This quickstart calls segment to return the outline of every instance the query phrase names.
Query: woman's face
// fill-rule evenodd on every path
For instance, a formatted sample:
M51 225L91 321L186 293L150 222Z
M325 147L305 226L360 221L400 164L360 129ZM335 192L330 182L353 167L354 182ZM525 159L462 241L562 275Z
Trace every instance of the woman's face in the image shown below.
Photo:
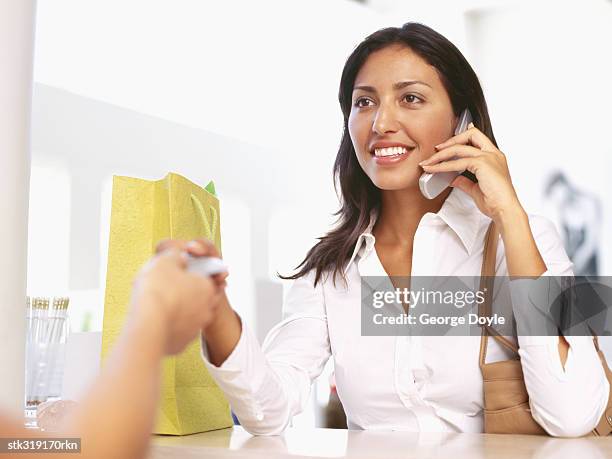
M370 54L356 76L352 97L352 105L348 123L350 136L360 165L376 187L385 190L396 190L418 186L418 180L423 171L417 164L435 153L434 146L446 140L453 135L456 121L448 95L435 69L407 47L400 45L392 45Z

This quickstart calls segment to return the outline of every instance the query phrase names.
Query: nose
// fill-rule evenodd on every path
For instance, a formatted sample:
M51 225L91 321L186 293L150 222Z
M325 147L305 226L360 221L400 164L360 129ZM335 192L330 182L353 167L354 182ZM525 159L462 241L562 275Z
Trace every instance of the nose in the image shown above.
M372 130L378 134L383 135L389 133L397 132L399 128L399 124L396 116L394 108L386 105L381 104L373 123Z

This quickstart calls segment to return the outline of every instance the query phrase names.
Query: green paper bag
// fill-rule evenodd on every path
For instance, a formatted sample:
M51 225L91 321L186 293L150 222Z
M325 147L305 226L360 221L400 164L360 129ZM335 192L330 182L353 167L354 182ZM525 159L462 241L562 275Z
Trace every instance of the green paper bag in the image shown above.
M106 285L102 342L102 358L106 356L123 327L129 304L133 279L145 262L153 255L158 241L169 238L187 240L204 237L213 241L217 248L221 249L219 204L212 182L204 189L177 174L169 173L165 178L155 181L126 177L114 176L113 187L110 236ZM161 397L154 433L163 434L182 435L230 427L233 425L229 405L223 394L207 371L201 359L199 339L195 339L180 355L164 358Z

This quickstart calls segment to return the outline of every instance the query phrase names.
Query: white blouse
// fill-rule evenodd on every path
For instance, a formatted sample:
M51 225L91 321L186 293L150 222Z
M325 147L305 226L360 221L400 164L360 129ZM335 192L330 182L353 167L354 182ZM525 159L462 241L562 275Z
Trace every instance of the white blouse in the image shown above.
M280 435L294 416L302 411L309 398L311 384L321 373L329 357L333 358L338 394L345 410L349 429L476 432L483 432L483 382L478 362L480 336L361 336L361 276L387 276L374 248L375 239L371 232L375 222L374 214L369 227L360 237L345 271L348 287L341 280L334 285L326 275L314 288L314 271L294 282L285 300L282 321L271 330L261 347L247 324L242 323L242 333L235 349L219 368L209 363L204 340L201 347L205 365L227 397L234 412L245 429L255 435ZM564 370L558 352L558 336L518 336L520 356L533 417L552 436L579 436L589 432L597 424L607 405L609 385L590 337L567 337L570 347ZM455 187L438 213L425 213L414 235L412 276L480 276L485 233L491 220L482 214L468 195ZM572 267L555 226L544 217L529 214L529 222L538 248L547 266L546 275L573 275ZM487 363L513 357L497 341L489 339ZM496 276L508 276L503 241L500 237L497 254ZM529 304L510 286L514 313L519 323L521 314L516 305ZM535 282L523 279L509 282Z

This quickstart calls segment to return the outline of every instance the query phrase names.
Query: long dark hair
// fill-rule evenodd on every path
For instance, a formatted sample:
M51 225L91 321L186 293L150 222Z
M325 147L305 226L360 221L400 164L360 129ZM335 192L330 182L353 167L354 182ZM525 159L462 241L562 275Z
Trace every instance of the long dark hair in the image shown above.
M452 43L439 33L420 23L409 22L400 27L390 27L376 31L359 44L348 58L343 69L339 91L339 101L344 119L342 138L333 169L334 185L337 193L339 183L341 207L334 215L338 216L335 228L321 238L308 252L305 258L296 268L297 272L290 276L278 276L284 279L296 279L315 269L315 286L324 272L332 272L334 284L338 274L344 275L344 268L351 256L359 236L369 226L371 210L380 210L381 192L364 172L358 162L348 129L348 121L351 109L354 81L361 67L371 53L391 45L399 44L407 47L435 68L449 96L455 116L459 115L465 108L469 109L473 117L473 123L480 130L497 146L492 129L484 94L475 72L462 54Z

